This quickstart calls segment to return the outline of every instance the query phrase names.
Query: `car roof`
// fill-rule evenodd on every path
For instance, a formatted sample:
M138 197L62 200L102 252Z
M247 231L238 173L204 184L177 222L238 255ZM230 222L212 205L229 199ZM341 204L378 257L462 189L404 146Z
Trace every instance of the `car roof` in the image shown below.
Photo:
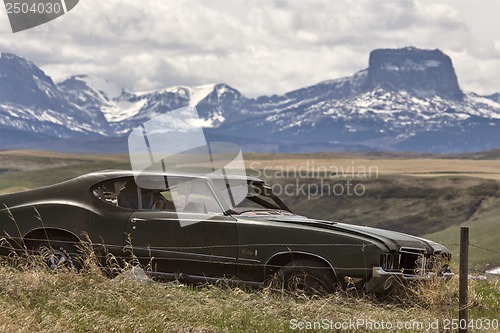
M192 173L152 172L146 172L142 173L136 172L132 170L121 169L107 169L93 172L80 177L90 177L92 178L97 177L101 177L107 179L136 176L142 175L175 177L184 177L201 179L220 180L228 179L233 180L246 180L258 182L264 182L263 180L255 177L249 176L236 175L226 174L210 174L200 175Z

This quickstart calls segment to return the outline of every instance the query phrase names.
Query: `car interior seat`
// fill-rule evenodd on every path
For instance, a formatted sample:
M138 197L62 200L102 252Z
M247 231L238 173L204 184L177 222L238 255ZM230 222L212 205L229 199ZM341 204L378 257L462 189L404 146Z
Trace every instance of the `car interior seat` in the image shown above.
M118 205L122 207L133 209L137 209L139 208L138 201L138 196L137 187L134 182L130 181L127 181L124 188L120 190L120 191L117 197Z
M200 181L192 180L192 186L187 196L186 197L185 202L184 211L188 212L203 213L208 213L206 205L202 200L206 195L206 194L209 189L206 183Z

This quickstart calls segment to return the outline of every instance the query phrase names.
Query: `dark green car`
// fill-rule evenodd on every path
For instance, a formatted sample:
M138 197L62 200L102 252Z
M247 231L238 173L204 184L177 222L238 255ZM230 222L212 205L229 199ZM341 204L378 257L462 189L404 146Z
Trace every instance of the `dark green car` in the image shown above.
M73 263L77 251L75 244L83 241L92 243L97 253L105 257L104 249L118 258L129 258L130 250L154 277L190 282L215 282L221 279L252 286L261 286L270 281L278 281L286 288L298 287L329 292L351 284L370 292L385 292L402 280L426 279L433 275L438 261L450 259L450 252L440 244L405 234L373 228L312 219L293 214L262 180L250 177L237 177L197 176L182 174L155 174L145 181L137 182L132 171L108 170L87 174L62 183L38 189L0 196L0 232L5 241L2 247L4 253L21 248L39 252L47 248L52 249L46 261L52 268ZM446 276L452 275L446 268L437 272ZM236 196L243 194L241 200L229 202Z

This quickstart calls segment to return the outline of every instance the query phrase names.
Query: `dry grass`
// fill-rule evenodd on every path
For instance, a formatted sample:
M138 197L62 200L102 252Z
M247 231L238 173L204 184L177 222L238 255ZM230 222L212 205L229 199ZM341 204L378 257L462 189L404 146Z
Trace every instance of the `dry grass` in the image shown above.
M396 293L389 297L379 297L349 292L340 292L327 297L309 297L266 290L248 291L236 288L208 286L198 287L135 280L123 273L120 279L109 279L95 260L87 260L79 274L75 270L47 271L36 256L20 256L2 259L0 267L0 332L210 332L294 332L294 324L331 325L362 320L363 324L355 329L342 329L341 332L373 332L369 325L382 322L394 324L401 323L412 325L421 321L425 325L436 320L457 318L457 278L447 283L439 279L400 288L403 292ZM471 313L473 318L496 318L500 309L500 286L498 282L471 281ZM121 268L122 273L130 269L130 264L122 263ZM401 332L415 332L414 327L397 331Z
M492 179L500 180L500 160L483 160L449 159L369 159L365 157L341 157L330 159L257 159L246 161L246 167L251 170L287 171L292 172L296 169L299 173L302 170L311 172L313 174L325 170L328 172L337 172L337 176L342 178L351 177L353 170L355 174L353 178L366 178L361 176L365 169L367 174L372 178L390 175L431 176L435 177L446 176L468 176L477 178Z
M24 171L60 168L70 166L74 166L87 163L91 161L118 163L124 163L128 162L128 155L124 154L71 154L47 151L16 150L12 151L0 151L0 165L1 169L6 170Z

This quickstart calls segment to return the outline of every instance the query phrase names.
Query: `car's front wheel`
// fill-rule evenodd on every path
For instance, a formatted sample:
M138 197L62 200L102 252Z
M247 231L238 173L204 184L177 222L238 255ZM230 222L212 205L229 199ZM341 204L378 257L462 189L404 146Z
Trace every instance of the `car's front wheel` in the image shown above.
M318 261L309 259L298 259L289 263L281 268L276 275L272 284L277 287L293 293L299 292L308 295L326 295L335 291L338 286L338 283L330 266Z

